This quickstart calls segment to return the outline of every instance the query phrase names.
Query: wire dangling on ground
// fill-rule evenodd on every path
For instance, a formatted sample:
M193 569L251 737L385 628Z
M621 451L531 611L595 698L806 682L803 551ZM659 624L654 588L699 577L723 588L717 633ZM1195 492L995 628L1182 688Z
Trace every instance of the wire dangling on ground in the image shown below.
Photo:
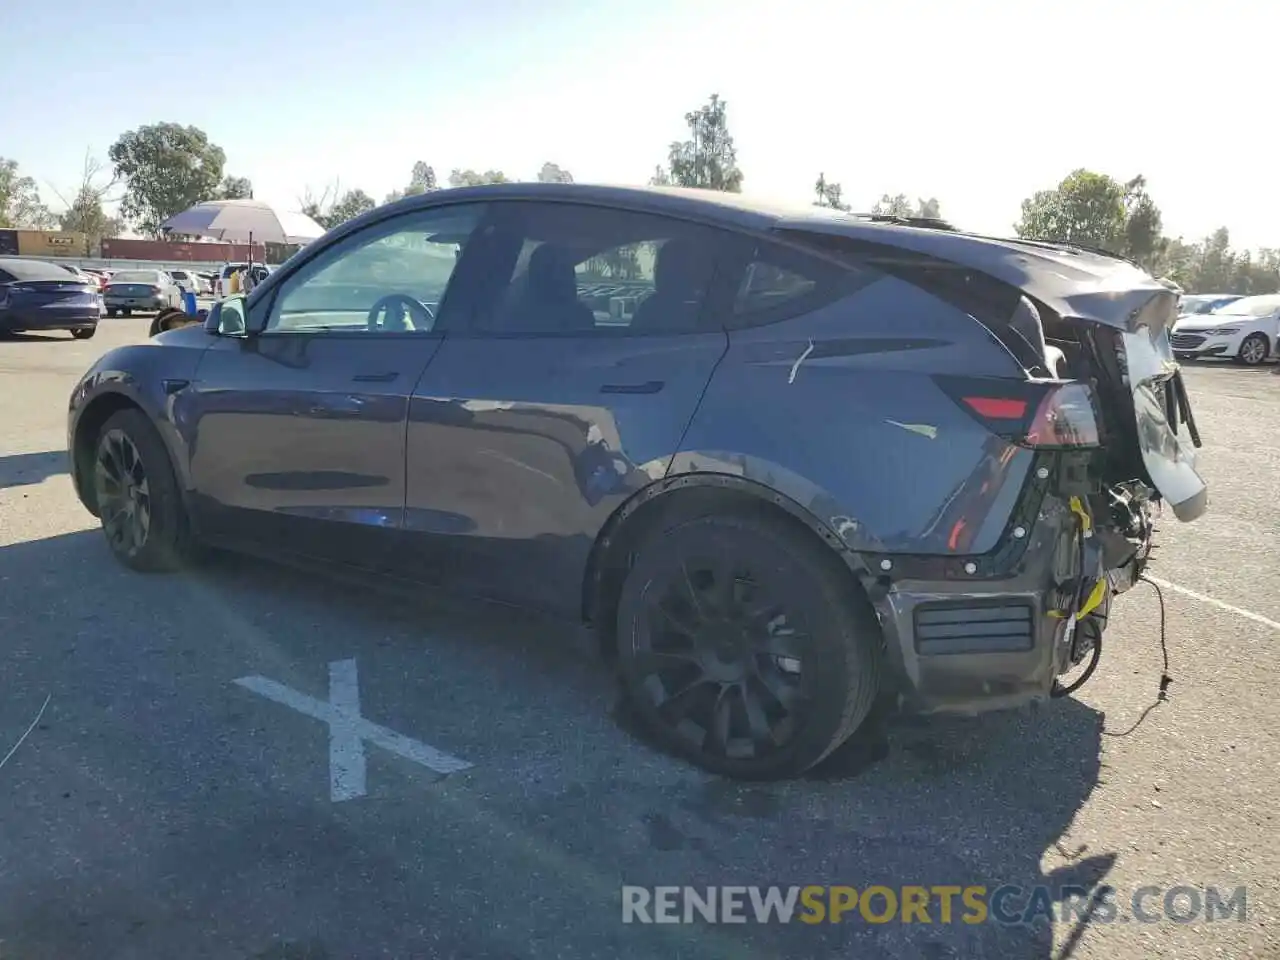
M1102 730L1103 736L1116 737L1125 737L1135 732L1153 710L1161 704L1168 701L1168 690L1173 681L1170 673L1166 626L1166 609L1162 592L1158 584L1142 575L1139 580L1150 585L1156 593L1160 615L1159 638L1162 657L1162 670L1156 699L1145 708L1134 723L1127 730L1116 732Z

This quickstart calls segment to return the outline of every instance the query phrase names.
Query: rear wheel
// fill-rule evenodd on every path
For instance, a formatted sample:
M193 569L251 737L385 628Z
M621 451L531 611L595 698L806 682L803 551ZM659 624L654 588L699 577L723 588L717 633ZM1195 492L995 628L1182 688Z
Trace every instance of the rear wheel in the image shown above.
M1253 333L1244 339L1240 347L1237 357L1240 363L1251 366L1255 366L1262 363L1267 357L1270 351L1270 345L1267 335L1260 333Z
M121 312L124 317L130 317L132 313L131 308L125 307L126 308L121 308Z
M714 514L655 531L642 546L623 586L618 609L619 668L624 692L640 722L665 746L713 772L745 779L769 779L798 775L820 761L848 738L869 714L879 688L881 635L873 610L834 555L779 519Z
M87 328L81 328L70 330L72 337L78 340L86 340L92 338L96 333L96 327L89 327Z
M108 545L116 559L132 569L144 572L166 571L180 568L189 551L190 541L188 527L179 489L168 453L160 437L146 416L138 409L121 410L110 417L100 430L94 450L93 479L97 511Z
M116 317L119 312L117 308L107 308L107 316L112 318Z

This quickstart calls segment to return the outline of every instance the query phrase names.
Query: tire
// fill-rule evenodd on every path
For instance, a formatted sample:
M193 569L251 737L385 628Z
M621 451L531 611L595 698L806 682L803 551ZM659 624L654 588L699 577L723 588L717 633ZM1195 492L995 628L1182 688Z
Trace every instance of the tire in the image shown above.
M74 329L70 331L72 337L77 340L85 340L90 339L96 334L97 330L96 326L94 327L82 328Z
M733 514L704 516L655 530L642 544L621 589L617 624L619 676L624 697L640 725L665 748L714 773L747 780L768 780L801 775L841 745L867 718L879 693L883 638L873 609L835 555L780 519ZM727 590L742 617L735 626L716 619L725 596L717 587Z
M1253 333L1246 337L1242 343L1237 356L1237 361L1248 366L1256 366L1265 361L1270 352L1270 345L1268 337L1262 333Z
M121 309L122 316L126 317L130 317L132 314L132 309L127 307Z
M109 549L119 562L138 572L162 572L180 569L191 554L191 538L180 491L167 449L153 425L139 409L126 409L113 414L101 428L94 444L93 477L97 508ZM122 529L112 526L108 513L114 506L128 509L132 504L132 514L120 521L130 523L129 536L120 535ZM131 479L132 485L111 480L113 471L104 465L103 457L109 455L115 464L114 475ZM144 525L131 522L131 518L142 512L144 503L147 521ZM131 498L126 487L140 488L139 479L145 484L144 492Z
M107 308L107 316L110 318L115 318L119 312L117 308Z

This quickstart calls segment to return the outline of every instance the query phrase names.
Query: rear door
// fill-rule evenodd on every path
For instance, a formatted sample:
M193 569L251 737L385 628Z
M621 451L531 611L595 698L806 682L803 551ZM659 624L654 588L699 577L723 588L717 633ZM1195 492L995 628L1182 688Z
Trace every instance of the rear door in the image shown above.
M304 260L268 296L254 298L248 326L262 329L255 337L238 336L229 328L203 356L194 385L182 395L183 414L194 426L191 473L198 496L200 524L210 533L271 549L363 566L379 566L393 558L395 539L403 525L406 415L413 386L439 349L443 337L439 323L451 308L452 278L471 231L484 212L474 203L402 214L373 224Z
M595 536L609 516L633 493L663 477L717 364L726 350L727 336L715 321L718 232L700 226L657 216L575 204L511 202L496 205L475 305L466 326L452 331L412 396L408 434L406 524L409 555L421 573L484 596L578 613L587 561Z

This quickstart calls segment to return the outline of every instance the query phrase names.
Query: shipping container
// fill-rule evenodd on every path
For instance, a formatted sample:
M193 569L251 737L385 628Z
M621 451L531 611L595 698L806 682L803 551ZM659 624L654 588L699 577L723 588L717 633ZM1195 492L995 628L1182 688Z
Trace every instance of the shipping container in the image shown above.
M121 238L103 239L101 246L101 256L105 259L164 261L204 263L249 260L250 249L248 244L216 242L186 242ZM253 260L263 262L264 251L262 244L253 243Z
M9 229L0 229L0 256L19 256L17 231Z
M82 257L93 253L87 250L87 239L85 234L78 232L19 230L17 234L18 255L38 257L63 257L67 256Z

